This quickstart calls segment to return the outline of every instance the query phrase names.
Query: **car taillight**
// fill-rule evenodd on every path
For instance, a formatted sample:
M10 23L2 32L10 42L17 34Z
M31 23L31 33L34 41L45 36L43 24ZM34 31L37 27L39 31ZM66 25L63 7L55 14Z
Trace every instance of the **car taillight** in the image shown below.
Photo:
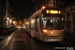
M61 30L64 31L64 29Z
M3 30L8 31L6 29Z
M45 33L47 32L47 29L44 29L42 30L44 34Z
M0 32L3 33L3 31Z

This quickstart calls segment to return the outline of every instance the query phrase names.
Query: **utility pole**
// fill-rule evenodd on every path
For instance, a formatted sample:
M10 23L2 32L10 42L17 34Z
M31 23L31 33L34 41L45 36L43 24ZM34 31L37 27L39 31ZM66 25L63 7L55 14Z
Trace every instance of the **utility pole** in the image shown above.
M8 14L8 9L9 3L8 5L8 0L6 0L6 27L10 26L9 25L9 21L7 20Z
M6 18L8 15L8 0L6 0Z

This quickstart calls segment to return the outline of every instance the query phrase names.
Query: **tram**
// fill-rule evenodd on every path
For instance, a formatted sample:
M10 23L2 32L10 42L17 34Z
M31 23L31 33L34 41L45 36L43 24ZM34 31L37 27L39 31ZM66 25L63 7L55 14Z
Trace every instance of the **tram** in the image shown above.
M64 34L63 36L64 29L62 28L62 24L61 13L60 9L55 7L46 7L48 8L43 7L43 9L40 9L31 15L27 20L25 24L26 24L25 30L34 38L36 38L42 41L47 42L51 42L62 41L63 39Z

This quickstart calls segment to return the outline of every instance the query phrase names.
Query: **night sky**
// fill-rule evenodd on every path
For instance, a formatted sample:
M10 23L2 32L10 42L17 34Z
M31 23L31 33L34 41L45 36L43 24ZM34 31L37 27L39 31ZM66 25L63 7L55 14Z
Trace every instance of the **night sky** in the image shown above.
M12 16L16 18L18 21L19 19L22 20L25 18L28 18L31 14L30 15L32 8L32 0L8 0L9 4L10 4L13 11L13 12ZM68 5L73 2L75 2L74 0L66 0L66 3L68 3Z
M18 19L23 20L24 18L28 18L30 15L32 7L32 0L8 0L9 4L10 4L13 11L13 12L12 16L16 18L18 21Z

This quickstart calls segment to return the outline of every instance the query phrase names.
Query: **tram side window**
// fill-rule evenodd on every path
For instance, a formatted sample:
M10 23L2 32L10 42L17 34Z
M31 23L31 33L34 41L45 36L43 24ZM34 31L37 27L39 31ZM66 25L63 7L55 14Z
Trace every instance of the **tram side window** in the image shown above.
M35 19L32 19L31 22L31 28L34 29L35 27Z
M29 28L29 24L27 24L27 28Z
M59 20L55 20L55 23L58 27L60 23Z
M36 31L38 31L39 27L38 29L39 25L39 18L36 18Z
M46 20L43 19L45 18L42 18L43 22L43 28L46 28Z

